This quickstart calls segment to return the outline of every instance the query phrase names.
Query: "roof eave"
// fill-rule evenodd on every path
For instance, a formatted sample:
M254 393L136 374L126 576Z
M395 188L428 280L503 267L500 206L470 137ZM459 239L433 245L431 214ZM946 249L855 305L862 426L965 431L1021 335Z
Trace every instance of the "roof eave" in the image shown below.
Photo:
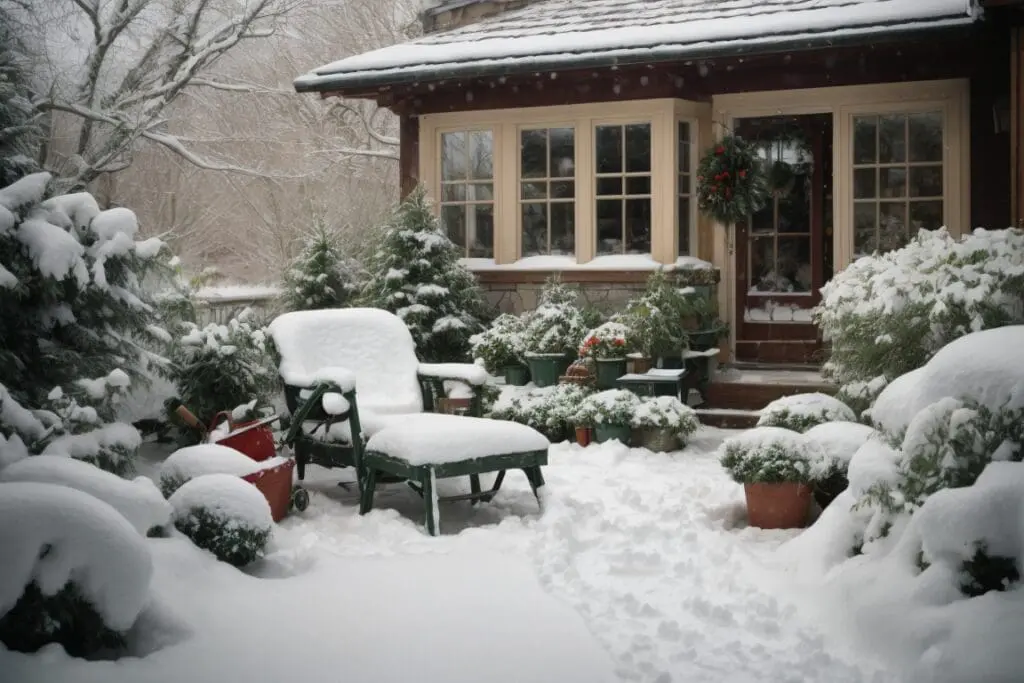
M881 25L878 31L866 31L851 35L826 35L819 38L800 37L795 39L775 41L769 44L759 43L698 48L691 46L680 46L676 49L663 49L652 55L647 47L633 55L586 53L544 62L477 64L456 63L441 65L409 74L398 73L378 74L363 72L355 74L329 74L321 76L315 83L304 83L302 76L293 83L297 92L318 92L326 95L369 97L369 92L386 90L398 86L434 82L452 79L483 78L588 68L602 68L632 66L686 60L768 55L833 47L847 47L884 42L894 42L923 35L962 34L972 29L976 22L967 18L960 21L953 20L941 25L888 30ZM538 59L544 60L545 55L538 55Z

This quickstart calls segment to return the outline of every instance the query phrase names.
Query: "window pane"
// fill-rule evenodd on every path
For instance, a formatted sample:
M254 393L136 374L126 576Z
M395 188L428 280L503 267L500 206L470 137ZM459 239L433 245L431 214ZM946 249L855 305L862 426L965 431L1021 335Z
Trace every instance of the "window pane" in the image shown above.
M751 216L751 232L757 234L771 234L775 232L774 219L774 200L769 200L765 206Z
M942 114L938 112L915 114L909 116L910 162L942 161L943 157Z
M550 183L550 193L552 198L566 199L574 197L574 181L554 181Z
M551 254L570 255L575 254L575 226L574 203L568 202L564 203L554 203L550 205L551 221Z
M610 178L597 178L597 195L611 195L616 196L622 194L622 177L614 177Z
M493 206L489 204L480 204L467 207L468 219L467 232L470 243L469 256L480 258L493 258Z
M691 182L691 176L688 174L680 174L678 177L678 193L684 195L688 195L692 193Z
M777 231L783 233L811 233L811 222L810 199L803 191L803 183L798 183L799 189L777 199L779 207Z
M469 186L468 198L472 201L493 201L493 185L490 183L476 183Z
M809 237L780 237L778 241L776 286L782 291L801 293L810 292L812 287L811 246Z
M627 157L626 172L649 172L651 168L651 124L632 124L626 126L626 153Z
M901 163L906 161L906 123L907 117L902 115L879 116L879 136L878 141L879 163Z
M466 184L461 183L442 184L442 202L460 202L466 200Z
M596 126L595 131L596 153L596 163L597 173L622 173L622 128L618 126Z
M470 170L471 179L493 179L493 150L492 135L490 131L475 131L470 133L470 139L471 145L470 152L472 163Z
M685 173L690 171L690 126L688 122L679 122L677 131L678 141L678 171Z
M596 201L597 209L597 254L618 254L623 252L622 200L600 200Z
M940 197L943 195L942 168L941 166L910 167L909 183L910 197Z
M441 135L442 145L442 180L465 180L467 176L467 168L466 163L468 159L467 140L467 133L462 132L446 133Z
M878 248L876 214L877 204L872 202L854 204L854 251L856 255L864 255L874 253Z
M522 199L539 199L547 197L547 182L526 182L521 184L521 195Z
M520 132L521 160L521 178L542 178L547 177L546 161L547 157L547 132L543 130L525 130Z
M854 117L854 164L868 164L877 162L876 143L877 117L872 116L868 117Z
M441 219L442 227L449 238L453 242L464 249L466 244L466 207L463 205L442 205Z
M920 230L935 230L942 226L943 222L943 201L924 201L910 203L910 217L911 235L916 234Z
M638 176L636 177L628 177L626 180L626 193L630 195L646 195L651 193L651 180L650 176Z
M879 197L884 198L893 198L906 196L906 168L901 167L899 168L879 168Z
M574 128L557 128L549 130L550 140L550 164L549 169L550 177L567 178L573 177L575 172L574 149Z
M756 292L770 292L779 291L776 286L775 241L775 237L762 237L749 240L749 265L748 280L750 284L750 290Z
M876 178L877 171L875 167L854 170L854 175L853 182L855 199L872 198L877 197Z
M521 208L522 214L522 238L521 251L523 257L547 254L547 204L522 204Z
M690 199L681 195L678 199L678 255L689 255L690 251L689 241L690 235Z
M651 199L628 199L626 203L626 224L627 232L626 253L637 254L646 254L651 252Z
M899 248L905 245L908 239L907 220L907 205L903 202L881 202L879 206L879 250L884 252Z

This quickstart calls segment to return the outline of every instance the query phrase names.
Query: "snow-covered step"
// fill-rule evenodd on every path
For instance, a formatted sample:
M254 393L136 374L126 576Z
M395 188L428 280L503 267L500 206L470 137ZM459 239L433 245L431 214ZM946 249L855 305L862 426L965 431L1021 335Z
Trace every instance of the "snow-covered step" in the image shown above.
M697 408L696 412L701 424L712 427L741 429L753 427L757 422L760 416L760 410L752 410L721 408Z

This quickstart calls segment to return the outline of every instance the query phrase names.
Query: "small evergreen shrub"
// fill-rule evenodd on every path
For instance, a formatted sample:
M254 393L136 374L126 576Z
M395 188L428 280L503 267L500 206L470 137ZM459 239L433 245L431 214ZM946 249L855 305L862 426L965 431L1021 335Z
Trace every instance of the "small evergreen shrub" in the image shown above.
M573 421L574 414L580 404L592 391L575 384L559 384L548 387L531 389L525 392L507 391L495 403L488 417L517 422L535 428L554 442L562 441L576 425Z
M270 505L256 487L235 476L227 474L206 474L198 477L184 484L168 500L174 508L174 524L179 531L187 536L199 547L210 551L220 560L238 567L246 566L262 556L273 527Z
M642 398L632 417L631 426L637 429L652 429L667 430L679 438L682 444L699 429L700 423L696 411L684 404L677 398L670 396L659 396Z
M619 389L611 389L593 394L586 397L573 415L572 420L576 425L593 427L599 425L619 425L628 426L632 424L634 416L640 409L641 405L640 398L630 391Z
M126 643L123 634L107 626L102 617L89 600L84 597L75 583L68 583L54 595L45 595L33 581L26 588L14 606L0 617L0 640L9 650L32 653L51 643L59 643L71 657L87 657L107 651L121 651Z
M834 397L821 393L808 393L782 397L771 402L762 410L756 426L763 427L778 427L802 433L818 425L837 421L856 422L857 417L849 407Z
M338 232L318 223L307 237L302 250L289 266L284 276L282 298L285 309L289 311L340 308L349 305L358 292L358 266L345 256L341 238Z
M216 444L199 444L178 449L167 457L161 465L159 472L159 488L165 498L169 498L184 484L198 477L210 474L227 474L237 477L243 477L258 471L262 465L233 448Z
M498 375L507 367L522 364L525 326L522 319L517 316L509 314L500 314L487 329L471 337L470 342L473 360L481 362L491 375Z
M548 280L540 295L537 308L527 314L523 337L525 354L556 354L575 355L586 330L586 320L577 304L577 292L554 278Z
M757 427L727 440L723 445L720 462L736 483L787 483L792 482L808 484L827 477L833 466L830 457L794 431L778 427Z
M579 351L579 358L602 359L617 359L624 358L632 350L629 341L633 333L628 326L622 322L608 321L586 333Z

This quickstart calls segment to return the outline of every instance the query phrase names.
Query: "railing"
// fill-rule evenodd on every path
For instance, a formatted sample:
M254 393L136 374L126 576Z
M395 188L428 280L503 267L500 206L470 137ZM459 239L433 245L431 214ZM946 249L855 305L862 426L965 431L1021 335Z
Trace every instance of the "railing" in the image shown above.
M198 325L204 326L210 323L225 324L247 308L251 309L254 321L270 321L278 312L277 307L278 291L268 288L234 291L234 287L221 290L214 288L207 288L196 293Z

